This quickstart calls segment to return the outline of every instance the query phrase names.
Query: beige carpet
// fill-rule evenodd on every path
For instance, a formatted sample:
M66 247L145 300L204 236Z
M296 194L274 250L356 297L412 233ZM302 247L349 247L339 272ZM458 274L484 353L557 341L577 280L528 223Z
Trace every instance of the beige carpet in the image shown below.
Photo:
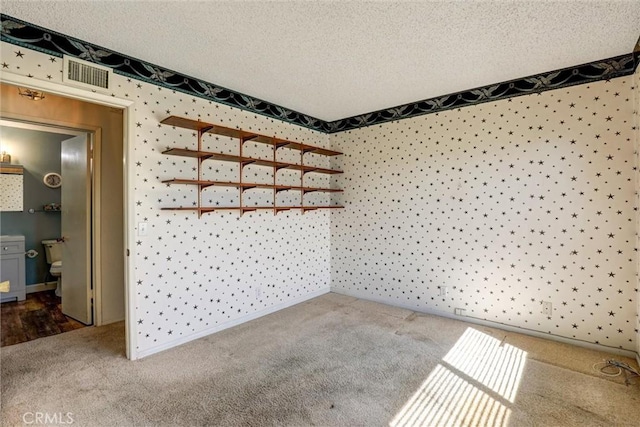
M36 412L71 418L76 426L153 425L203 425L254 426L272 425L369 426L393 425L599 426L640 425L640 382L625 387L623 377L607 378L592 370L593 364L607 357L632 363L629 359L452 320L431 316L335 294L329 294L288 309L132 363L124 358L124 325L83 329L1 349L2 393L2 426L32 424Z

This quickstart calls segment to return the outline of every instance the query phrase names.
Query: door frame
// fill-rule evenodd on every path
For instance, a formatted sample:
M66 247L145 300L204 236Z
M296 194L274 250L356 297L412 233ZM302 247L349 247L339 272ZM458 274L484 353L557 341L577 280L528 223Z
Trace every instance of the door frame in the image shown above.
M134 118L134 101L114 97L58 83L40 80L4 71L0 75L0 82L15 86L27 87L53 94L86 102L117 108L123 110L123 205L124 263L125 339L126 343L126 357L131 360L137 359L136 343L137 337L135 318L136 297L133 285L135 266L135 252L130 249L135 247L135 233L131 231L131 227L135 224L133 184L135 175L133 162L134 154L133 144L135 123ZM94 306L96 304L95 296L98 290L94 288ZM81 129L91 133L94 129ZM95 176L94 186L100 178ZM98 325L98 317L94 322ZM12 118L20 120L19 117ZM77 125L70 128L77 128ZM99 135L94 134L98 139ZM98 150L94 150L95 155Z

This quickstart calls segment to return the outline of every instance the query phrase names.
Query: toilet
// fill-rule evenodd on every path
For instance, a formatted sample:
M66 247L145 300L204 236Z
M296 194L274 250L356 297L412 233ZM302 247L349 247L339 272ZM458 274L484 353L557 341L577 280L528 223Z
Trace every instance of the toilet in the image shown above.
M50 265L50 274L57 279L57 286L55 292L56 296L61 297L62 295L61 290L62 282L61 278L62 274L62 246L61 248L62 241L56 240L43 240L42 243L45 249L46 259L47 263Z

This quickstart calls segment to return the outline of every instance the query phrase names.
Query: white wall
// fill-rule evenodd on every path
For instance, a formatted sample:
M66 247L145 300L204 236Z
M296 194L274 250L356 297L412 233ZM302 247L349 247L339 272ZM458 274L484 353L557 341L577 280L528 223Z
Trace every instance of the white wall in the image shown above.
M328 211L315 211L302 215L298 210L274 215L270 212L250 213L240 217L237 212L207 214L198 220L196 214L161 211L161 207L190 204L195 201L195 189L184 186L166 186L161 180L175 178L196 178L195 160L160 154L169 146L196 148L196 139L190 131L160 125L159 121L171 114L185 116L231 127L237 127L321 146L329 145L327 135L138 81L115 75L111 92L116 97L135 100L135 162L134 192L136 221L149 223L149 235L136 238L134 283L136 296L134 321L138 355L146 355L218 329L328 291L330 284L330 232ZM7 71L44 80L61 81L62 60L31 50L3 43L2 52L22 51L23 55L6 55ZM204 177L237 180L237 165L207 162ZM210 188L202 200L232 204L237 202L237 190L218 190ZM237 142L211 136L206 138L206 149L236 152ZM270 169L249 166L244 179L268 182ZM245 193L249 203L259 203L273 196L261 190ZM290 171L280 171L279 183L294 182L300 176ZM267 148L248 145L248 155L271 155ZM305 177L305 183L323 185L329 179L311 174ZM283 150L278 159L299 160L299 154ZM328 166L328 159L308 158L319 166ZM313 194L304 197L321 198L326 196ZM293 196L281 193L282 200Z
M425 311L453 314L455 308L464 308L469 316L549 334L635 351L636 297L636 232L632 77L626 77L453 110L331 135L332 147L346 154L335 163L346 171L335 182L346 189L341 199L347 208L331 213L332 290ZM553 302L553 314L549 319L541 314L541 301ZM448 295L440 296L441 286L447 286Z

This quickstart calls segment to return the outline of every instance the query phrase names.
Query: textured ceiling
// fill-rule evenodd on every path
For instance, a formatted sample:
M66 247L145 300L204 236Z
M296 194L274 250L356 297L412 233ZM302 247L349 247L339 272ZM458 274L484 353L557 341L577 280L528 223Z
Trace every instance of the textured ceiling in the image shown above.
M415 2L314 1L262 2L236 1L1 1L2 13L171 69L328 121L339 119L428 98L632 52L640 31L640 1L492 1L473 2L451 1Z

